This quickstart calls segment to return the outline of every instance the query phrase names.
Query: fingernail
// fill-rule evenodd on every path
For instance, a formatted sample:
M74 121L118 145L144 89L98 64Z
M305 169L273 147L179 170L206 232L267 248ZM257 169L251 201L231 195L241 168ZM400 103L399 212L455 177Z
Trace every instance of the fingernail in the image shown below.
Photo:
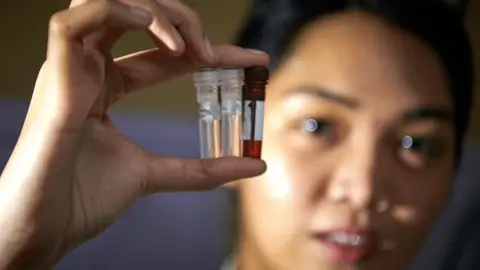
M142 21L142 22L146 22L151 20L152 18L152 16L150 12L144 9L139 7L133 6L132 8L131 6L131 11L132 15L136 17Z
M255 54L266 54L265 52L260 50L254 49L245 49L248 51Z
M205 38L205 45L207 54L213 59L216 58L216 57L211 44L209 40L207 39L209 38Z

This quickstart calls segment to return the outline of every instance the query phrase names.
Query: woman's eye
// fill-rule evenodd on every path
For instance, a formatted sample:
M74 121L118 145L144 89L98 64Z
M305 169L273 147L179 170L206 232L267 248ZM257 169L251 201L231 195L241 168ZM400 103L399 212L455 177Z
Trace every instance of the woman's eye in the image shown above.
M402 140L402 147L411 151L413 151L423 156L424 157L430 157L434 156L438 154L439 148L437 143L434 139L426 137L419 137L405 136Z
M303 121L302 126L302 131L306 133L311 135L332 138L335 134L334 126L333 125L330 121L322 119L307 119Z
M419 166L424 163L428 159L438 157L441 153L440 145L439 145L438 141L433 138L421 136L405 136L402 140L402 155L406 161L414 165Z

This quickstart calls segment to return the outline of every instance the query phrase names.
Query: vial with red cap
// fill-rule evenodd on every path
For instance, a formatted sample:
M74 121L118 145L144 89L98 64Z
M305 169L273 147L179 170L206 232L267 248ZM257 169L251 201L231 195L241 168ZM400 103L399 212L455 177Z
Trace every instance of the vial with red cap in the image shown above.
M263 66L256 66L254 67L246 68L244 72L245 82L243 97L243 157L255 158L260 159L261 157L261 151L263 138L264 120L264 108L266 88L269 80L269 71L267 67Z

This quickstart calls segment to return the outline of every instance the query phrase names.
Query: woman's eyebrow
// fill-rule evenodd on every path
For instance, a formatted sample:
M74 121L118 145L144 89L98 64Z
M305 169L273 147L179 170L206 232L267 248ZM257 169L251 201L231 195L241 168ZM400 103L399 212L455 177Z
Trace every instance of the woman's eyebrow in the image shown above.
M404 114L404 120L407 122L412 122L428 120L434 120L451 123L453 122L453 113L450 108L442 107L435 107L431 106L429 107L420 107L409 111Z
M291 97L299 95L307 95L316 98L320 98L325 100L331 102L347 107L351 109L355 109L359 107L359 102L351 97L347 97L329 90L315 86L306 86L299 88L294 91L289 92L285 95L288 97Z
M307 95L314 98L320 98L327 101L342 105L351 109L357 109L360 105L359 101L353 98L342 95L317 86L304 86L292 91L286 93L286 97L294 97L298 95ZM435 120L449 123L453 122L453 113L451 109L447 107L441 106L423 106L425 107L420 107L407 111L404 115L404 121L408 122L412 122L428 120Z

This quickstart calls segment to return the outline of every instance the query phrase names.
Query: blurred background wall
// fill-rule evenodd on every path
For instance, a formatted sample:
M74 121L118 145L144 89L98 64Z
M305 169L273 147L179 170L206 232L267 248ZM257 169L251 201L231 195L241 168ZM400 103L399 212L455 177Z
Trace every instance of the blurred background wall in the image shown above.
M29 101L37 73L45 56L47 31L49 17L55 12L68 6L68 0L51 0L33 1L3 0L0 6L0 38L1 42L0 58L2 62L0 66L0 100L11 99ZM124 99L117 108L121 110L130 109L145 111L153 115L172 114L189 118L196 118L196 105L192 82L190 78L184 78L149 89ZM207 34L214 43L231 42L242 25L242 19L248 10L251 0L183 0L190 6L198 12L204 24ZM128 33L120 42L114 50L114 54L118 56L139 50L151 48L152 44L146 35L142 32ZM480 67L480 12L480 0L471 0L468 12L467 23L476 52L476 64ZM480 106L476 106L472 123L471 136L480 139ZM476 104L480 104L480 88L477 87ZM480 85L480 72L477 72L477 85Z

